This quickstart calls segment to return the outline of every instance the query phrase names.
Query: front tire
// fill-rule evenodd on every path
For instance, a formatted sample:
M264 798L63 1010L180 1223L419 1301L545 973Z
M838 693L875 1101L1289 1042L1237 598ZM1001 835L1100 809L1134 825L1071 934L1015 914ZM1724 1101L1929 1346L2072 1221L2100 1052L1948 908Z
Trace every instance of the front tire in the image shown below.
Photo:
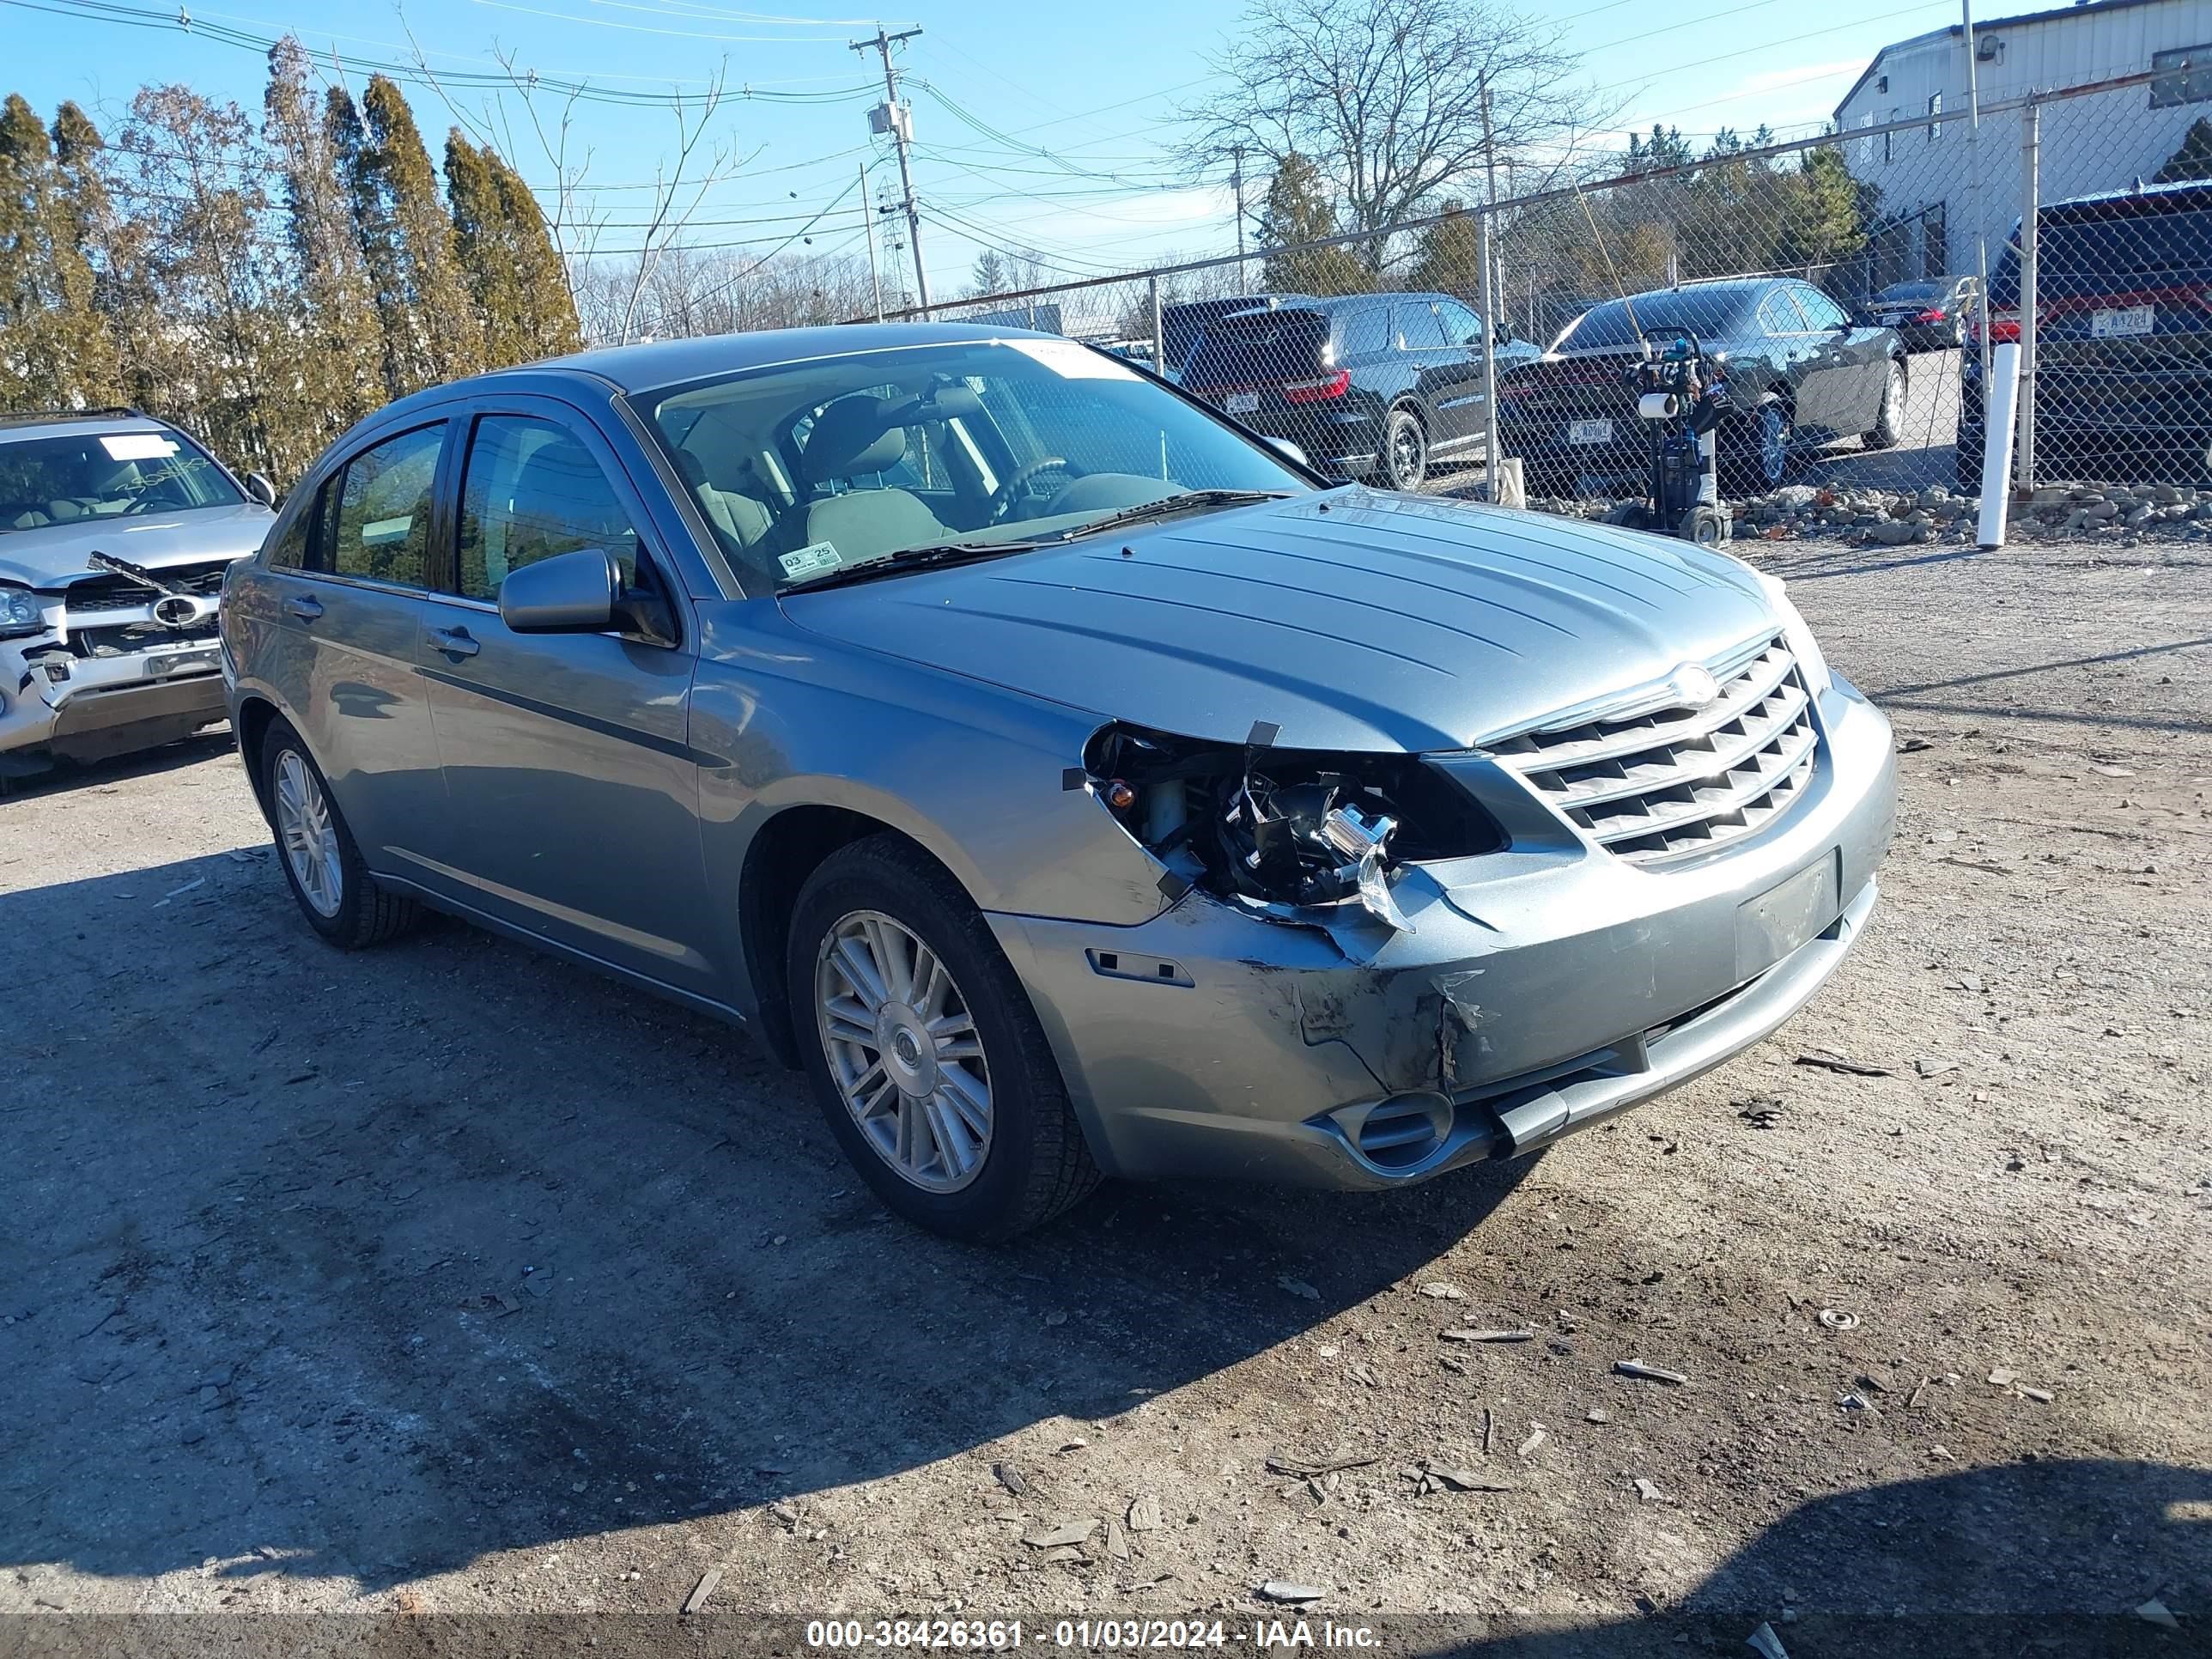
M944 869L901 837L882 834L841 848L817 868L799 893L787 946L787 971L797 1036L819 1105L845 1155L888 1206L909 1222L946 1237L975 1242L1001 1242L1040 1224L1085 1197L1099 1181L1054 1059L1026 994L980 913Z
M1419 491L1426 476L1428 456L1427 435L1419 420L1410 410L1400 408L1392 410L1387 417L1383 437L1383 468L1391 489L1411 494Z
M262 742L264 796L269 805L280 866L307 922L324 939L344 951L384 942L407 930L420 916L416 902L382 890L368 872L325 779L295 728L279 717L272 720Z

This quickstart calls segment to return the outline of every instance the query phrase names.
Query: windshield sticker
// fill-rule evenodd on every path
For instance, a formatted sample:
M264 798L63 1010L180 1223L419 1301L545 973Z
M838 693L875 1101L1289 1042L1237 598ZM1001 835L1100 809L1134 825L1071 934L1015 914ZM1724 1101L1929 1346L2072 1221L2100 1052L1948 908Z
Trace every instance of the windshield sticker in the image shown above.
M131 433L100 436L100 442L110 459L119 461L166 459L175 454L179 447L177 442L159 434Z
M1113 358L1069 340L1006 340L1002 343L1033 359L1065 379L1103 379L1137 380L1139 375Z
M842 562L834 544L825 542L810 544L793 552L781 556L779 562L787 578L799 579L836 567Z

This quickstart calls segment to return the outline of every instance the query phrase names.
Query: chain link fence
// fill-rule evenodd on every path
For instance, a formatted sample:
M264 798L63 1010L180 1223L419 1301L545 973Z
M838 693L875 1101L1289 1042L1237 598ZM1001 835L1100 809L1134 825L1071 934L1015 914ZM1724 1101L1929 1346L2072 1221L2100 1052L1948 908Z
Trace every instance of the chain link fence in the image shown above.
M1263 435L1296 445L1322 470L1401 488L1486 494L1589 515L1650 491L1653 429L1628 382L1632 365L1686 339L1728 385L1715 466L1741 535L1809 518L1911 540L1969 520L1982 488L1991 379L2019 375L2012 482L2124 512L2196 504L2196 487L2212 483L2212 75L2182 67L1984 106L1977 123L1953 103L1794 143L1748 146L1724 138L1693 155L1663 134L1638 147L1632 170L1371 232L934 307L934 318L1042 325L1150 364ZM2087 485L2148 485L2143 500Z

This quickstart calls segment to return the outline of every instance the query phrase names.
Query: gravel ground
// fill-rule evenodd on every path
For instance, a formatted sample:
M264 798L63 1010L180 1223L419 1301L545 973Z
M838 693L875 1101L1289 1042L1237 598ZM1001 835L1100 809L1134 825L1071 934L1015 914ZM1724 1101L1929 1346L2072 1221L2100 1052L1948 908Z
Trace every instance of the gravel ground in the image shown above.
M295 919L235 759L216 741L58 781L0 803L0 921L13 947L0 1249L0 1611L672 1612L718 1566L710 1612L1215 1613L1249 1630L1264 1580L1314 1587L1313 1618L1437 1612L1463 1634L1555 1632L1542 1651L1619 1651L1632 1623L1738 1645L1762 1620L1797 1652L2181 1651L2212 1623L2212 1160L2204 1133L2212 994L2212 625L2201 545L2033 545L2002 553L1794 542L1755 547L1899 728L1906 799L1875 924L1847 967L1784 1032L1686 1089L1529 1161L1380 1199L1118 1186L1012 1249L957 1248L889 1223L847 1170L803 1091L744 1036L450 924L356 957L331 953ZM1528 1328L1534 1340L1495 1346L1439 1340L1461 1328ZM1618 1375L1627 1358L1680 1373L1680 1385ZM2178 1636L2131 1611L2154 1597L2181 1620ZM1090 1523L1079 1545L1039 1544L1063 1521ZM1802 1064L1822 1048L1877 1074Z

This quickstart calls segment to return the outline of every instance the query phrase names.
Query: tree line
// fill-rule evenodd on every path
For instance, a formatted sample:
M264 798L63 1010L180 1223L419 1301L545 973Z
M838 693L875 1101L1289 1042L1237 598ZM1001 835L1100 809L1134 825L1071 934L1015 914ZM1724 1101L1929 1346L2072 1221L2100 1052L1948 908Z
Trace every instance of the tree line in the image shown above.
M288 483L341 431L386 401L459 375L571 349L580 343L576 309L532 192L501 156L453 129L445 143L442 191L410 109L393 81L370 77L358 101L343 84L316 92L305 52L290 38L274 47L260 118L176 84L142 88L111 140L76 103L64 102L48 125L19 94L0 105L0 407L27 410L127 404L188 427L233 461Z

